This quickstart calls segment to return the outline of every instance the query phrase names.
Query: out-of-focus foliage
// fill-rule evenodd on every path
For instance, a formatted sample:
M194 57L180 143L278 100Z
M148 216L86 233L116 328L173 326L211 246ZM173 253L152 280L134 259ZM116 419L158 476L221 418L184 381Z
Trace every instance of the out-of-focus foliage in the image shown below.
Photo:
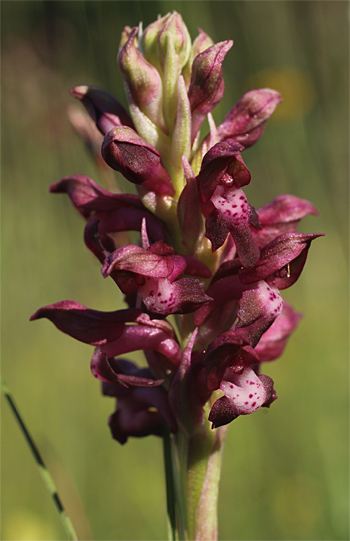
M348 539L348 365L347 336L348 156L348 72L349 62L347 2L327 1L300 2L220 1L153 2L145 1L35 1L2 2L2 355L4 375L45 458L81 539L162 539L166 538L165 505L161 442L154 438L129 441L124 448L112 441L105 421L114 408L111 400L101 397L98 383L89 372L90 347L67 338L46 321L29 323L28 318L38 307L68 298L100 310L113 310L122 307L122 298L113 281L103 279L98 265L82 243L83 224L66 197L48 194L48 184L65 175L83 173L106 185L112 179L94 165L70 125L67 110L75 104L67 89L79 84L93 84L110 90L125 104L122 80L116 62L120 33L125 25L149 24L158 15L173 10L180 12L194 40L200 26L216 41L233 38L236 43L224 61L225 93L215 120L219 123L239 97L252 88L268 86L281 91L284 101L268 124L264 137L243 156L253 176L247 197L258 208L280 193L291 193L310 200L318 209L321 216L304 219L303 231L325 231L326 237L314 244L303 276L288 297L296 309L306 314L281 359L263 371L274 378L279 400L269 409L235 421L230 428L224 454L220 504L220 539L261 540L339 540ZM2 461L2 540L61 540L66 535L13 418L4 403L2 411L3 444Z

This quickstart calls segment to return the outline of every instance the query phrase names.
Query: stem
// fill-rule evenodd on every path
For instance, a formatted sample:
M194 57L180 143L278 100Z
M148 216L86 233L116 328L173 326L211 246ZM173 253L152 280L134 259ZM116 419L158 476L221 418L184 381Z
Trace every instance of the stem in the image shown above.
M171 446L170 433L168 427L164 425L163 436L163 451L165 471L166 483L167 511L167 515L168 537L169 541L177 541L176 521L175 498L175 489L173 473L172 462L172 451Z
M215 541L217 537L217 507L222 453L227 427L211 430L208 420L203 425L197 427L193 434L188 435L180 431L172 438L174 460L173 464L174 470L178 523L178 538L182 541Z

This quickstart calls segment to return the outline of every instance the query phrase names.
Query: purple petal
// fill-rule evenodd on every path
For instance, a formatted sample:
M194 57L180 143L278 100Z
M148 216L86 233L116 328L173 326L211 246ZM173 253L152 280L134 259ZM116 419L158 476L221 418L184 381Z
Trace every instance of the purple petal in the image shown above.
M259 342L255 348L255 351L258 355L261 362L271 361L281 356L291 333L295 330L302 316L302 314L296 312L287 301L284 300L282 312L280 314L272 324L262 336Z
M141 310L133 309L120 310L113 312L102 312L89 309L78 303L73 301L63 301L48 306L42 307L30 317L31 321L43 318L47 318L54 323L57 328L63 332L82 342L95 345L112 342L121 336L126 322L134 322L140 314Z
M163 380L155 380L151 378L140 377L139 375L129 374L124 374L121 367L116 360L112 360L114 366L104 353L97 347L93 355L91 362L91 370L93 375L99 380L128 388L129 386L134 387L156 387L162 385Z
M114 194L107 191L98 186L93 180L88 177L81 175L75 175L63 178L57 182L50 185L50 193L67 193L74 205L84 218L88 219L93 211L112 211L124 207L129 207L144 208L143 204L138 196L125 194Z
M101 351L109 357L115 357L132 351L143 350L154 350L164 355L168 359L169 367L173 368L180 363L182 355L181 349L175 339L170 337L168 332L161 329L146 325L133 325L129 326L124 326L121 336L116 341L105 344L101 346Z
M296 231L299 221L308 214L318 215L318 213L314 206L308 201L292 195L283 194L278 196L270 203L257 210L257 212L262 229L258 231L253 231L253 235L259 247L262 248L278 236L284 233Z

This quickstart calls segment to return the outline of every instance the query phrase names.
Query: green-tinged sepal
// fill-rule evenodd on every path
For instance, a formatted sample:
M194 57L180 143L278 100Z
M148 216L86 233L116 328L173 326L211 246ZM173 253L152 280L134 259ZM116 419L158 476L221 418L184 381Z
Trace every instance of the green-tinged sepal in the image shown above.
M162 105L163 93L162 82L158 70L147 61L142 55L138 49L135 40L139 28L135 27L130 32L127 41L120 51L118 58L118 62L124 77L125 86L129 91L133 100L144 114L158 127L165 132L167 131L164 121L162 111Z
M160 17L154 22L149 25L144 31L141 40L142 52L145 58L154 66L160 71L162 70L159 57L158 50L158 37L163 27L170 15L169 12L166 16Z
M172 36L175 53L179 60L180 68L181 69L185 66L189 58L191 50L191 39L187 28L183 21L182 17L176 12L171 13L168 14L164 23L158 35L158 54L160 63L163 68L167 60L167 50L169 42L167 37Z
M129 104L129 112L137 131L141 137L154 146L160 153L164 162L165 167L167 167L167 157L170 151L170 138L157 126L151 120L140 108L134 101L130 91L126 87L126 93Z
M190 157L191 147L191 113L190 106L184 81L182 76L180 76L178 86L178 97L177 112L172 140L171 153L171 166L170 173L176 192L178 198L184 186L184 173L182 165L182 156L186 156L187 161Z

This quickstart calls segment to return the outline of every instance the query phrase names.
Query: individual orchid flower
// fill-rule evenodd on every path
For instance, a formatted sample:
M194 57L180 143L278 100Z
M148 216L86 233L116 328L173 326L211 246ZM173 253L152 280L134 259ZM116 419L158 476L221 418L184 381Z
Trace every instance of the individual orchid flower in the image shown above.
M217 127L211 113L224 94L223 62L234 41L229 39L216 43L201 29L193 43L182 17L174 11L145 27L125 27L120 42L118 64L122 72L129 112L110 91L93 86L76 86L70 91L84 106L97 127L94 143L103 136L100 160L111 176L116 171L129 181L135 195L108 191L84 175L67 176L50 186L51 193L66 193L85 222L84 239L87 246L102 264L102 277L111 277L125 296L128 309L105 312L89 309L75 301L64 301L45 306L34 313L30 320L47 318L61 331L80 341L94 346L90 371L101 382L103 395L116 398L115 410L108 420L112 437L123 445L130 437L159 436L163 439L167 476L169 517L173 539L217 540L216 508L222 449L228 424L238 417L254 413L262 407L269 407L277 398L273 380L260 372L262 364L280 356L302 317L282 298L281 291L291 286L298 280L306 261L311 242L322 234L304 234L296 231L301 217L318 213L311 203L298 197L282 194L256 211L243 190L251 182L251 175L241 153L256 142L263 133L268 119L282 99L278 91L266 88L250 91L242 96ZM120 356L143 349L148 366L141 367ZM210 133L201 140L201 128L207 118Z
M250 366L241 366L238 373L228 367L219 389L225 394L213 404L209 415L209 419L213 424L213 428L225 425L231 422L240 415L245 415L250 414L258 410L262 406L269 407L272 402L278 398L273 387L273 380L267 376L262 375L258 376Z
M129 436L142 437L152 434L161 436L164 430L164 422L172 432L177 432L177 424L168 402L166 390L161 385L164 380L155 380L153 375L149 368L140 368L129 360L109 358L97 347L91 360L91 370L93 375L102 381L102 391L104 395L116 397L116 410L109 419L109 424L113 438L123 445Z
M208 151L203 160L202 167L197 178L199 192L203 200L206 217L206 236L211 240L214 252L225 242L227 236L230 232L236 244L237 251L243 266L252 267L257 262L260 253L252 234L251 227L260 228L255 210L249 205L245 195L241 188L250 182L250 174L242 159L240 152L243 148L238 143L224 142L217 144Z

